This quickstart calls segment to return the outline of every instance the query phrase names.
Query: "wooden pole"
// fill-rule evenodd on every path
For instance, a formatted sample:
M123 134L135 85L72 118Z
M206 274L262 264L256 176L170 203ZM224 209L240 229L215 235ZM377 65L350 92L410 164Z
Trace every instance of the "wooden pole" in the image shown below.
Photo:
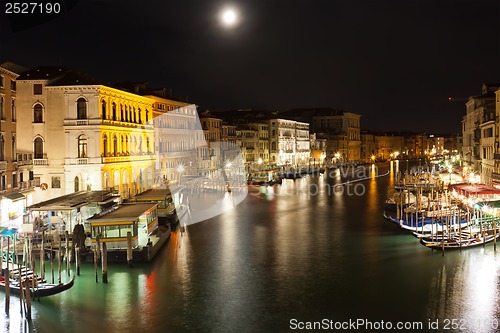
M103 242L102 247L102 269L103 279L103 283L108 283L108 272L107 253L107 243L105 242Z
M25 280L26 288L26 305L27 309L26 314L28 320L31 321L31 304L30 285L30 280ZM34 278L33 276L32 279Z
M69 249L69 232L67 231L65 231L65 257L67 269L67 273L69 277L70 274L70 266Z
M5 281L5 311L7 315L9 314L10 306L10 277L9 266L9 262L10 252L9 254L10 248L10 238L7 238L7 266L5 270L4 271L5 277L4 275Z
M100 236L96 237L96 244L97 258L97 262L98 266L100 263L100 259L101 261L100 256L101 256L100 251L100 246L101 248L100 241L100 237L98 237Z
M95 269L96 283L98 283L98 275L97 270L98 272L97 263L97 251L96 247L98 246L94 245L94 263Z
M54 259L53 261L54 253L53 247L54 243L54 239L53 236L52 236L50 248L50 252L51 266L51 270L52 282L53 284L55 280L54 271Z
M132 234L129 230L127 233L127 262L129 266L132 266L133 257L132 254Z
M23 313L23 282L24 282L22 278L21 265L18 264L18 272L19 278L20 296L20 310L21 316ZM15 243L14 244L15 246Z
M79 275L80 277L80 256L79 251L80 249L78 245L76 246L75 247L75 264L78 277Z
M44 238L44 231L42 231L42 237L40 255L40 266L41 264L40 271L40 276L42 280L44 280L45 268L45 260L44 255L45 251Z
M494 231L494 251L496 251L496 240L497 224L497 220L495 219L493 219Z
M62 264L61 260L62 252L62 241L60 236L59 238L59 242L58 259L58 283L61 283L61 264Z

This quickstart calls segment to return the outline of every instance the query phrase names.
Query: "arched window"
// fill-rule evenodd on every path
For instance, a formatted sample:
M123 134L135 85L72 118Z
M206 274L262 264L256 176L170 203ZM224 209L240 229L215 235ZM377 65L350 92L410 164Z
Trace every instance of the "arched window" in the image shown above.
M107 136L108 135L104 134L103 139L103 155L105 158L108 154L108 141Z
M124 111L123 106L124 105L120 104L120 121L124 121Z
M87 101L83 98L79 98L77 101L77 119L87 119Z
M43 142L42 138L38 137L34 140L34 158L37 159L43 159L44 157L43 148Z
M43 123L43 106L40 104L38 103L34 105L33 112L33 122L36 123Z
M105 120L106 118L106 102L103 100L102 99L101 105L102 119Z
M121 137L121 144L120 148L122 154L123 153L125 152L125 142L123 134Z
M128 115L127 120L128 122L132 122L132 109L129 105L128 110Z
M145 118L146 124L149 120L149 112L146 108Z
M79 177L77 175L74 180L74 191L77 192L79 191L80 185Z
M118 150L118 141L116 135L113 138L113 152L114 156L117 156Z
M88 157L87 152L87 137L84 135L80 135L78 138L78 158L86 158Z
M147 137L146 143L146 147L147 153L150 153L150 144L149 137Z
M116 105L113 101L112 106L112 120L114 121L118 120L116 118L117 114L116 107Z
M141 123L142 123L141 118L141 110L139 107L138 112L138 122Z
M133 109L133 122L136 123L137 121L137 117L135 107Z

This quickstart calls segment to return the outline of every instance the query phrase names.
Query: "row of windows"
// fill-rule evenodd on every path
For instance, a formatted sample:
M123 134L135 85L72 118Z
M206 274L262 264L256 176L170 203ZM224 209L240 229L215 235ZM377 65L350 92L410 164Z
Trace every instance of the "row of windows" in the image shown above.
M132 136L120 136L120 140L115 134L111 139L108 139L108 135L104 134L102 139L103 145L103 155L107 156L123 154L127 155L133 153L152 153L152 149L149 137L146 137L145 148L144 146L142 137ZM82 134L78 139L87 139ZM79 145L80 147L80 140Z
M120 104L120 113L118 114L116 102L111 104L111 111L108 113L106 101L102 100L101 103L101 115L103 120L109 120L118 121L116 120L127 122L138 123L142 123L142 111L139 107L137 111L135 107ZM147 123L150 117L149 110L145 109L145 122Z
M17 173L12 174L11 179L11 187L16 189L19 185L23 186L21 185L26 181L24 175L24 173L20 172L22 173L16 174ZM6 175L1 175L0 180L0 191L5 191L7 188L7 180ZM34 180L32 171L29 171L29 180L32 181Z

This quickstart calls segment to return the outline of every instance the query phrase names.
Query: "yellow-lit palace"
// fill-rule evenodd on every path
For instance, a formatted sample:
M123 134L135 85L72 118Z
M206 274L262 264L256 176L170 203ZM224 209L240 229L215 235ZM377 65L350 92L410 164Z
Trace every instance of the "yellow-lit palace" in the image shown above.
M153 121L153 107L156 100L129 92L103 85L80 73L57 67L39 67L24 73L18 78L18 92L23 98L18 100L18 128L22 129L17 149L24 159L22 164L32 175L37 185L33 200L35 202L82 190L96 190L112 188L120 194L122 198L127 198L152 187L155 161L155 137Z

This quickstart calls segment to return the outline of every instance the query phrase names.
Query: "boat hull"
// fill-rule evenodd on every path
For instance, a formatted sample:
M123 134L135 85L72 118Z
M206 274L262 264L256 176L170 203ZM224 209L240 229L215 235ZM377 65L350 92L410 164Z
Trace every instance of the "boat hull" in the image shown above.
M74 276L71 280L65 283L57 284L39 283L37 288L30 288L30 294L32 298L35 298L51 296L60 293L69 289L74 285ZM9 290L11 294L20 295L21 292L19 282L17 281L11 281L9 285ZM2 278L0 281L0 289L5 290L5 280Z

